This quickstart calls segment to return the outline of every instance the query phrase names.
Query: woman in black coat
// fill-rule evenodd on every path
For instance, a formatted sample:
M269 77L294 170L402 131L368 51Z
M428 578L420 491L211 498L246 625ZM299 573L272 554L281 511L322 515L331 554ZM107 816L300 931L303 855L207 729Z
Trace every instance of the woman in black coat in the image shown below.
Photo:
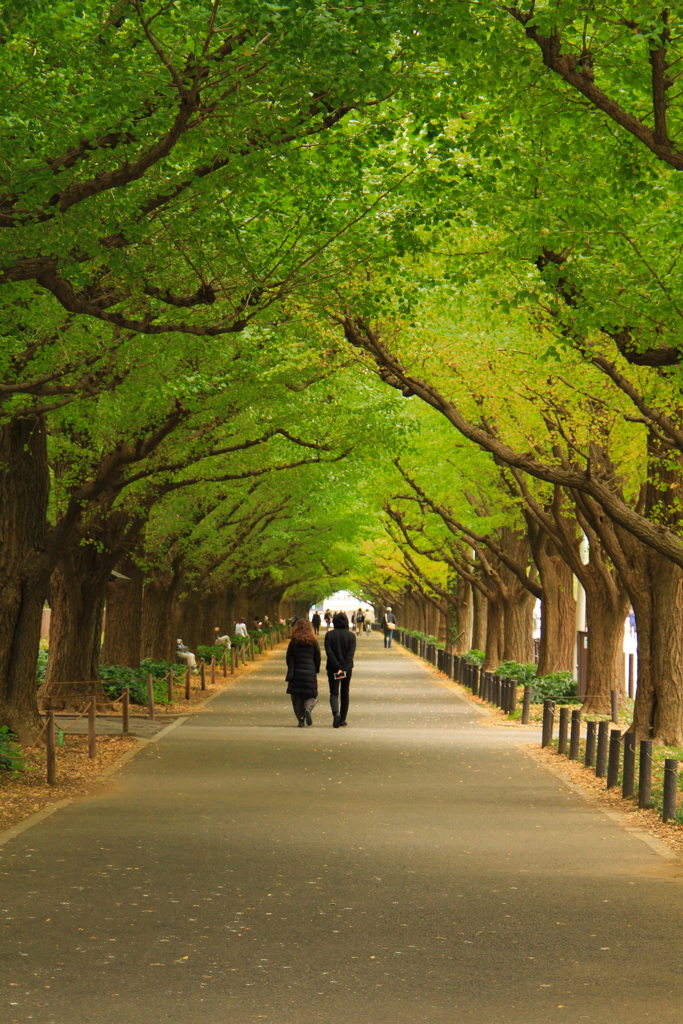
M317 677L321 662L320 648L309 620L302 618L295 623L291 630L291 639L286 653L288 692L290 694L294 711L300 728L312 724L311 712L317 703L318 690Z

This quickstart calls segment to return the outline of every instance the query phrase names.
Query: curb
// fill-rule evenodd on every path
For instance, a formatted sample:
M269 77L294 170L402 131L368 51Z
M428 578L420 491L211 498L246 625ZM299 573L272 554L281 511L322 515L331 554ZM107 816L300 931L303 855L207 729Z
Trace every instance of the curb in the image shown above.
M535 757L533 748L529 749L529 744L518 743L517 749L563 782L571 790L578 794L588 803L624 830L640 840L670 865L683 865L683 858L677 853L669 848L664 842L640 828L631 824L626 815L619 811L604 806L599 797L567 777L563 771L543 759ZM460 685L451 680L432 665L410 651L398 644L404 654L416 661L441 685L455 693L486 718L488 724L494 725L487 709L472 701ZM535 728L532 726L522 726L515 723L508 724L520 728Z
M594 808L598 810L621 828L643 842L669 864L683 866L683 858L677 853L669 848L664 842L637 826L633 825L625 814L610 807L605 807L601 799L592 792L572 780L559 768L547 762L544 758L536 757L534 748L529 749L528 745L519 744L517 749L543 767Z

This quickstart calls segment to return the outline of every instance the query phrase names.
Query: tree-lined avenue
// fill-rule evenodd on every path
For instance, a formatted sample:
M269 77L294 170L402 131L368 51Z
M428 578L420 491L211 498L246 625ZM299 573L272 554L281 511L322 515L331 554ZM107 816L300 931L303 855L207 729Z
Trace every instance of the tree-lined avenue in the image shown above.
M496 727L411 656L374 635L360 638L348 728L334 731L323 692L310 729L297 729L285 694L282 650L245 675L206 709L149 746L119 772L100 795L70 805L0 848L2 905L6 918L2 945L3 1019L18 1022L91 1021L100 1024L158 1024L162 1021L298 1024L380 1024L388 1018L400 1024L547 1024L552 1021L611 1023L625 1011L632 1020L674 1024L680 1018L681 978L677 955L682 909L679 870L589 804L518 748L521 742L539 741L535 731Z

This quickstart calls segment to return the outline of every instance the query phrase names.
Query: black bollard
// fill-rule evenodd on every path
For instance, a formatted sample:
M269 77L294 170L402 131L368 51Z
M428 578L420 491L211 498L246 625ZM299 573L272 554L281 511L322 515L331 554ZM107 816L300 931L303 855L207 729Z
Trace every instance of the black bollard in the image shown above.
M600 777L604 777L606 773L609 736L608 737L609 726L609 722L605 721L598 722L598 732L595 771L596 776Z
M128 735L129 731L130 712L129 711L130 698L129 693L129 687L123 687L122 698L122 735Z
M634 656L632 653L628 655L628 695L630 699L634 699Z
M155 716L154 699L154 685L153 678L151 674L146 675L147 692L148 716L150 720L154 720Z
M550 745L552 739L554 720L554 701L546 699L543 703L543 712L542 741L541 746L546 747Z
M579 760L581 719L581 709L573 709L571 715L571 726L569 752L569 759L575 760Z
M664 766L664 783L663 796L662 819L665 822L676 817L678 766L678 761L675 759L665 759Z
M525 685L523 699L522 720L522 724L529 724L530 709L532 693L532 689L531 685Z
M596 741L596 733L597 723L592 720L587 722L586 742L584 763L586 767L594 767L595 763Z
M569 716L569 708L565 706L560 707L559 718L558 744L557 753L559 754L566 755L567 751L568 724Z
M651 786L652 764L652 740L641 740L640 744L639 771L639 783L638 804L641 809L649 808L651 805Z
M634 795L635 781L635 734L631 732L627 732L624 736L624 753L622 783L622 798L629 798Z
M56 758L55 731L54 710L47 710L46 743L47 767L47 781L48 785L55 785L57 780L56 773Z
M91 759L96 756L96 695L89 695L87 699L88 703L88 755Z
M508 711L511 714L515 713L517 709L517 682L514 678L509 680L510 687Z
M477 666L472 666L471 687L471 691L473 696L477 696L480 692L480 688L479 669Z
M610 731L609 746L609 751L606 788L613 788L617 786L619 781L619 774L621 751L621 733L619 729L614 729Z

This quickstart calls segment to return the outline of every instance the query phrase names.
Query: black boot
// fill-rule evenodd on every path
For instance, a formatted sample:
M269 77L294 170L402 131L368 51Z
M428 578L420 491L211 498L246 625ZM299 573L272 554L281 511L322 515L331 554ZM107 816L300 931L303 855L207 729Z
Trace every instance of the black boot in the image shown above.
M333 715L333 728L339 728L341 721L341 717L339 713L339 701L337 696L331 695L330 698L330 704Z

